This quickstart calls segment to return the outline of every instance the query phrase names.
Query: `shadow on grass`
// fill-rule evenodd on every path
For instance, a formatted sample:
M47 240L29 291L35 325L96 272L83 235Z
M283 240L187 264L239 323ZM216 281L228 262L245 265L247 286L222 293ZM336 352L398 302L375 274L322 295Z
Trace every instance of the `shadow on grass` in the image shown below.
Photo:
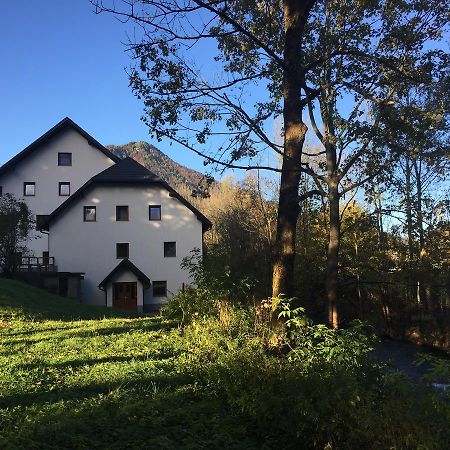
M159 374L148 376L144 376L137 379L124 379L119 381L103 382L98 383L92 382L84 386L62 387L49 386L52 390L41 390L37 392L14 393L10 395L5 395L0 398L0 408L13 408L27 406L36 406L65 401L79 401L100 395L106 395L118 389L122 389L128 391L145 391L147 387L159 386L157 387L164 390L169 388L173 389L187 384L192 381L191 377L187 375L179 373L169 374ZM91 364L96 364L100 362L92 359ZM111 362L115 362L113 357ZM133 359L129 357L129 362Z
M57 363L49 363L45 362L35 363L18 364L14 366L14 370L22 370L31 371L39 368L52 370L54 369L61 370L69 368L76 369L81 367L92 366L99 364L135 362L138 361L147 361L152 362L154 366L157 366L159 362L169 359L174 356L173 352L165 351L167 352L158 352L156 356L151 352L146 354L131 356L114 356L86 359L75 359Z
M24 421L16 421L13 409L11 415L0 418L3 425L0 429L0 444L1 448L74 449L215 449L252 449L263 448L263 444L254 437L248 421L241 415L230 412L220 399L191 388L177 389L185 380L179 377L168 378L154 377L145 379L140 382L152 387L146 392L130 390L130 385L110 384L96 385L94 390L73 391L67 390L59 395L57 404L51 397L26 410L28 419Z
M132 311L125 311L109 308L105 306L93 306L82 304L77 300L66 298L51 294L46 291L16 280L0 278L0 318L7 319L11 317L22 317L27 320L38 321L50 320L67 321L109 318L131 318L148 317L149 314L140 313Z
M91 330L80 330L68 328L63 328L59 331L63 332L63 336L57 336L62 340L66 340L76 338L88 338L104 336L112 336L131 333L140 331L145 332L163 330L167 331L174 327L170 323L162 324L159 322L154 322L150 325L142 325L141 327L123 326L99 328L94 328ZM11 348L17 345L34 345L43 342L55 341L55 336L47 336L45 337L8 339L1 343L5 347L9 347L14 354L15 349ZM7 355L10 353L8 352L1 352L0 354ZM3 334L2 337L8 337L12 335ZM40 330L33 333L34 334L41 334ZM48 332L50 333L54 330L50 330Z

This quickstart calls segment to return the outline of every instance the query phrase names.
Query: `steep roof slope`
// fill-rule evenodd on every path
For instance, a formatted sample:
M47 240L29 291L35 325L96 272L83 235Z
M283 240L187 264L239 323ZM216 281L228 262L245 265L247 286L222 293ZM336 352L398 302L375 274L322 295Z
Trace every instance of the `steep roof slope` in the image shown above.
M96 148L115 162L120 161L120 158L111 152L83 129L68 117L66 117L20 152L0 167L0 175L15 167L20 161L29 156L42 145L49 141L49 140L60 132L68 128L75 130L87 140L89 144Z
M135 184L140 185L155 184L163 186L169 193L170 196L176 198L184 205L193 212L202 223L204 231L211 228L212 224L206 217L167 183L153 173L131 158L127 157L116 164L106 169L93 177L88 181L62 204L50 214L43 225L42 229L49 230L49 224L62 213L77 199L87 191L92 186L102 184L115 184L119 185L124 184Z
M99 288L105 288L107 284L114 276L122 271L126 270L131 271L144 286L144 289L146 289L150 286L151 282L149 278L127 258L122 260L103 280L103 281L99 283Z

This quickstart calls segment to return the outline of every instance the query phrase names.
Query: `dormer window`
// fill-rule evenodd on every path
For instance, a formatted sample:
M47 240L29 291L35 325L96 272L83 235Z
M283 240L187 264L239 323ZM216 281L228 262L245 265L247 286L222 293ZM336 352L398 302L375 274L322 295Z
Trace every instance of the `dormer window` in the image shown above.
M24 182L24 196L35 196L35 189L36 187L35 182Z
M59 152L61 153L58 153L58 166L72 166L72 153L63 152Z

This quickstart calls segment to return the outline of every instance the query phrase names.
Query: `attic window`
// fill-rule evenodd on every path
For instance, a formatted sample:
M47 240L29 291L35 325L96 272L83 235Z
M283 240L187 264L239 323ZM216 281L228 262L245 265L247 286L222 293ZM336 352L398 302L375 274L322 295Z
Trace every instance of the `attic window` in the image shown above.
M24 196L35 196L35 182L24 182Z
M152 221L157 221L161 220L161 206L159 205L153 205L149 206L149 220Z
M59 182L59 196L70 196L70 182Z
M72 153L63 152L59 152L61 153L58 153L58 166L72 166Z

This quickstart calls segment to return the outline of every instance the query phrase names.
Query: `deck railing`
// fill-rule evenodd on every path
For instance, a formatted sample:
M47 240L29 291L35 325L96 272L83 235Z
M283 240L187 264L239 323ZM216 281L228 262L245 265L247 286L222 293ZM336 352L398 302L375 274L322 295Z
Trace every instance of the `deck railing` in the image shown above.
M57 270L54 259L54 257L34 257L31 256L27 257L22 257L20 266L18 271L25 272L53 272Z

